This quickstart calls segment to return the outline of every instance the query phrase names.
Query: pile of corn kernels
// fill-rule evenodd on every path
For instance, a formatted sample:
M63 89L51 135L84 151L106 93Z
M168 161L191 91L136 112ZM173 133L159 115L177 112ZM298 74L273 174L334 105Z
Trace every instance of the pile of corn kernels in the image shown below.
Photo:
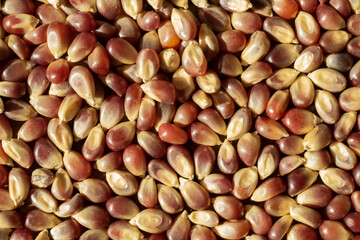
M270 240L360 240L360 113L360 0L37 0L1 0L0 20L0 240L108 240L208 240L223 239Z

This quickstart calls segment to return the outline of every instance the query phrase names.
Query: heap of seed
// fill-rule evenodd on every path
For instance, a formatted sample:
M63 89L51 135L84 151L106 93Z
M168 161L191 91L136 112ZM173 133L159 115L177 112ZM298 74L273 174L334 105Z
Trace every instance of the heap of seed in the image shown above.
M2 0L0 17L0 240L104 240L108 239L119 240L213 240L217 239L276 240L360 240L360 203L360 113L360 0L227 0Z

